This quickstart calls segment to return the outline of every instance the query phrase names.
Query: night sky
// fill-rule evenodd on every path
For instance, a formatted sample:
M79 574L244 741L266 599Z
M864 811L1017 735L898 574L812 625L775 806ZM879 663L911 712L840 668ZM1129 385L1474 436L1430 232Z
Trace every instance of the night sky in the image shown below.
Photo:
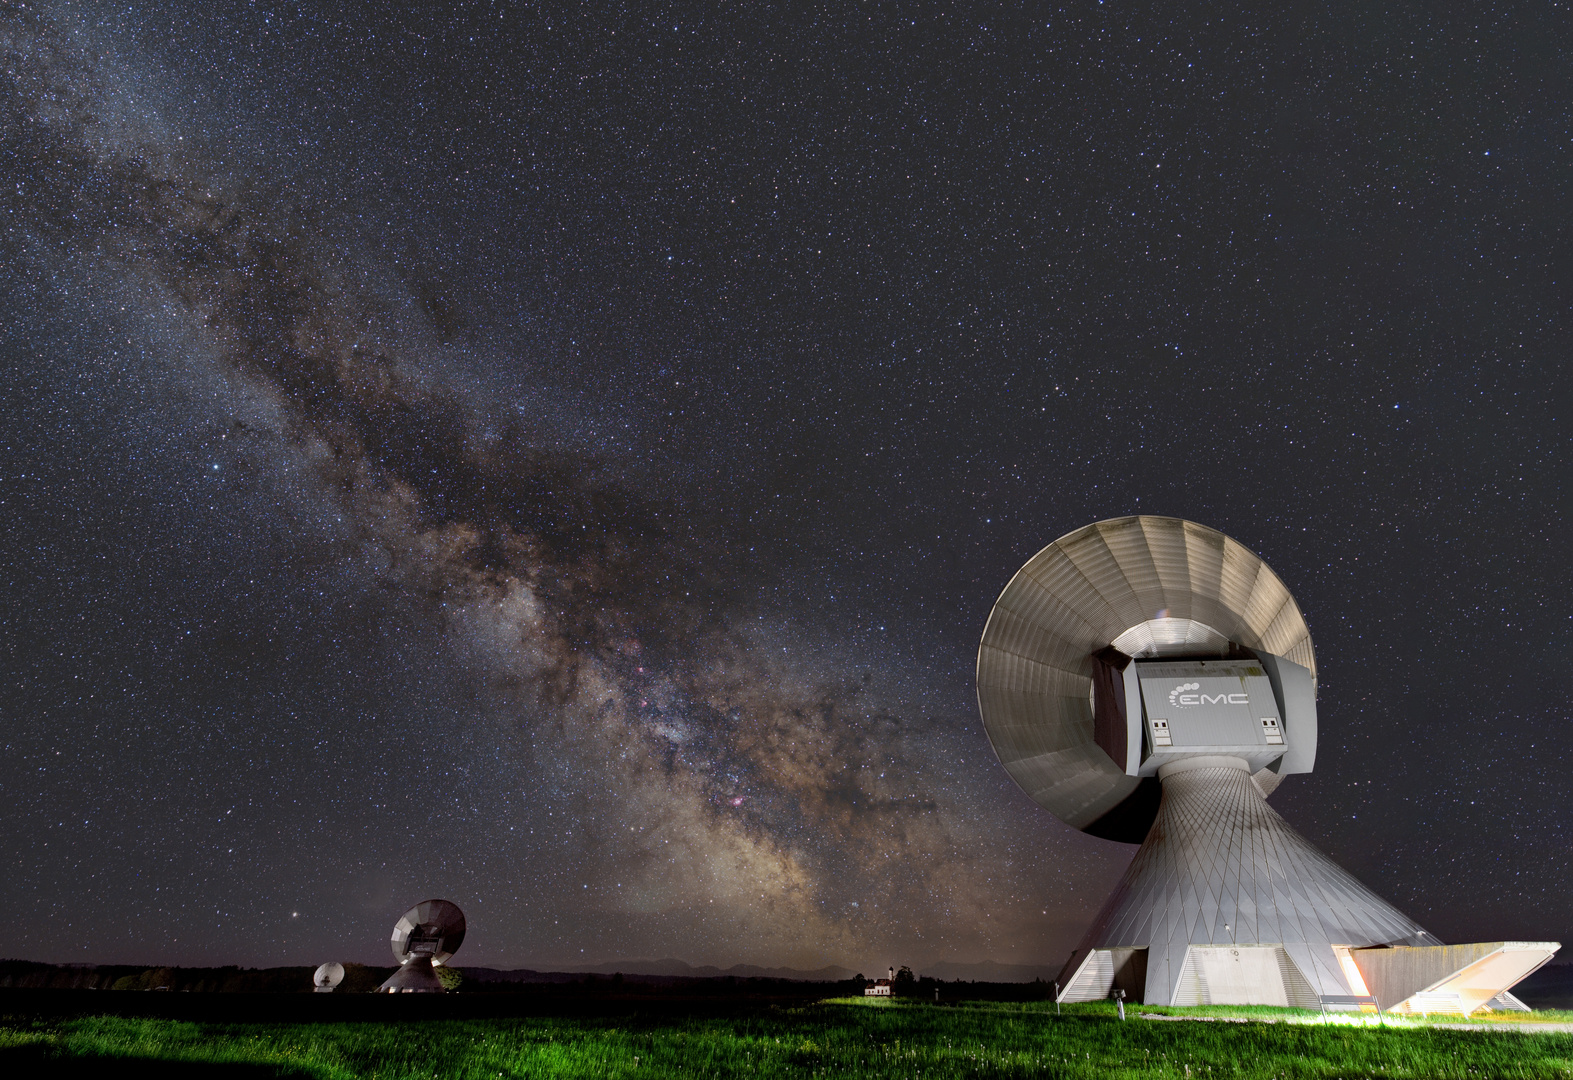
M1299 599L1319 651L1321 744L1315 774L1286 781L1272 802L1299 830L1443 940L1572 939L1573 547L1569 534L1573 127L1568 5L1209 4L660 6L179 2L0 5L0 748L5 955L48 961L243 964L385 961L391 922L413 902L440 895L463 906L471 929L459 964L559 967L641 958L861 969L989 960L1057 968L1136 849L1080 835L1034 805L998 766L977 718L972 665L988 609L1012 573L1041 546L1090 521L1134 512L1179 515L1222 530L1263 556Z

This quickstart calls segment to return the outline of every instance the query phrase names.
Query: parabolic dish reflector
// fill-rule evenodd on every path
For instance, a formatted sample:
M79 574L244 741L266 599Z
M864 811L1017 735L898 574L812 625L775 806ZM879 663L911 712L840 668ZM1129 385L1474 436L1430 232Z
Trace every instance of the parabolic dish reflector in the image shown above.
M1175 517L1133 516L1101 521L1076 530L1045 547L1019 570L996 601L982 637L976 672L983 725L1004 767L1029 796L1068 824L1101 837L1139 843L1157 814L1158 782L1129 775L1095 741L1091 694L1095 654L1110 647L1137 658L1226 655L1238 649L1270 652L1316 673L1309 630L1288 588L1258 556L1217 530ZM1257 781L1269 791L1279 778L1263 770Z
M433 965L442 965L458 950L465 936L466 922L463 913L457 905L443 899L432 899L418 904L405 913L395 925L390 942L394 957L401 966L418 957L427 957Z

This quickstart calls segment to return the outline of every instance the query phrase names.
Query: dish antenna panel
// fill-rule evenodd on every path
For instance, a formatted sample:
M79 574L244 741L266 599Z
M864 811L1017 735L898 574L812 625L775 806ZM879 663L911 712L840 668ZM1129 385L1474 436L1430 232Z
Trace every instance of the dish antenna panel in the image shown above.
M397 993L424 992L444 993L444 986L432 968L444 965L462 944L466 930L465 916L457 905L441 899L423 901L404 913L394 926L390 942L392 953L401 967L378 988L378 992Z
M345 970L342 964L335 962L321 964L316 970L313 977L315 992L322 993L332 993L342 981L345 975Z
M1265 801L1286 775L1312 771L1317 746L1316 661L1307 625L1288 588L1259 557L1217 530L1176 518L1132 516L1093 523L1066 535L1031 558L1005 587L989 617L978 652L977 685L982 724L1003 766L1029 796L1069 825L1101 838L1142 845L1061 975L1059 1001L1098 1000L1120 991L1147 1004L1345 1005L1358 999L1392 1009L1452 987L1468 1012L1489 1000L1506 1001L1508 988L1555 954L1555 942L1490 943L1447 948L1298 835ZM1460 969L1461 949L1481 952Z

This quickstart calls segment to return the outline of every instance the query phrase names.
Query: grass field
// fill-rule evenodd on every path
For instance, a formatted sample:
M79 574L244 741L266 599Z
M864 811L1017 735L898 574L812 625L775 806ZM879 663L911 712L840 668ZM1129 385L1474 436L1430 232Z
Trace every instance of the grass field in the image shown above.
M0 1069L8 1076L122 1076L150 1071L162 1077L474 1078L541 1077L657 1078L890 1077L1170 1077L1209 1080L1226 1077L1405 1078L1573 1078L1573 1033L1522 1033L1522 1023L1497 1031L1458 1031L1423 1025L1381 1026L1304 1023L1173 1023L1132 1019L1122 1024L1108 1005L1070 1006L1057 1018L1052 1005L985 1003L944 1007L851 999L721 1017L642 1018L636 1013L600 1017L275 1024L204 1024L175 1020L96 1016L62 1020L0 1019ZM1290 1010L1248 1010L1252 1018L1292 1019Z

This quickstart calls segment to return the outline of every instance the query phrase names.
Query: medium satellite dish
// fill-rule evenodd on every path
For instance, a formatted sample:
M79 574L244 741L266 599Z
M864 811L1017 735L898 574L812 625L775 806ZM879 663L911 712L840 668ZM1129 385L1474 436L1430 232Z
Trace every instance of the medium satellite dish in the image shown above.
M345 970L342 964L335 962L321 964L316 970L313 977L315 992L324 993L331 993L343 981L345 974Z
M1162 792L1156 777L1143 776L1132 751L1140 751L1139 708L1125 709L1130 661L1169 658L1283 658L1309 673L1312 704L1297 733L1297 751L1274 769L1260 768L1254 774L1259 787L1270 793L1285 773L1310 771L1315 745L1315 658L1308 628L1288 588L1258 556L1218 530L1174 517L1132 516L1097 522L1071 532L1043 548L1016 573L997 600L981 640L977 668L979 706L986 732L1006 770L1028 795L1069 825L1105 839L1140 844L1156 817Z
M432 968L446 963L462 944L466 930L465 916L457 905L443 899L431 899L418 904L406 912L396 923L390 941L391 950L401 968L379 987L379 992L443 992L444 987Z

